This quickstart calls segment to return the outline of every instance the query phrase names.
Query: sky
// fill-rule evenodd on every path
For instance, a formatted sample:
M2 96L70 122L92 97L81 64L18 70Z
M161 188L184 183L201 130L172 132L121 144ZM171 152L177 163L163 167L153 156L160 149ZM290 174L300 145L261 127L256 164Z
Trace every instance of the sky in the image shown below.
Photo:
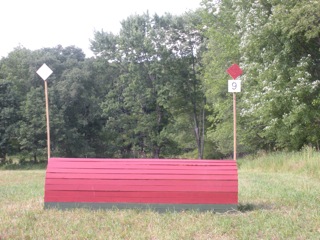
M30 50L34 50L46 47L54 47L60 44L64 47L73 45L82 49L88 57L92 55L90 48L90 39L93 39L93 32L103 30L106 32L118 33L120 29L120 22L133 14L141 14L149 11L150 14L156 13L160 16L166 12L179 15L189 10L194 10L199 7L201 0L106 0L23 0L1 0L0 15L0 57L6 57L9 52L13 51L15 47L22 46Z

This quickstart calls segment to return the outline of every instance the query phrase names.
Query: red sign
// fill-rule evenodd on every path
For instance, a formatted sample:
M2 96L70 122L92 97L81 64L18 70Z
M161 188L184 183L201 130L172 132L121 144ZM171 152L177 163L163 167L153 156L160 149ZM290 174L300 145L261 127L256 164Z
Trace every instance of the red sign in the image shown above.
M242 74L242 70L237 64L233 64L230 68L227 69L227 73L234 79L235 79L241 75Z

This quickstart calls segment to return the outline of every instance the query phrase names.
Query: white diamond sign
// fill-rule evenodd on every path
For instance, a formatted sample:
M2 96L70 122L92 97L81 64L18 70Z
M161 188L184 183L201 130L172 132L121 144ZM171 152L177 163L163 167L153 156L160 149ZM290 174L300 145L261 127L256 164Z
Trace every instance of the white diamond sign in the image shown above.
M47 80L47 78L54 72L44 63L38 70L36 73L45 81Z

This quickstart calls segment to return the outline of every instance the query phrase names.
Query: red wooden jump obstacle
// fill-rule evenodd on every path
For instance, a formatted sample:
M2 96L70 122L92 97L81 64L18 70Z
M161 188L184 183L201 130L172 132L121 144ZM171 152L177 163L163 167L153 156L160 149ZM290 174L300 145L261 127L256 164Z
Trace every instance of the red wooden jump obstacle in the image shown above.
M221 212L237 209L238 201L238 175L236 162L232 160L186 160L164 159L94 159L72 158L50 158L48 164L46 173L44 202L45 208L56 208L60 209L81 207L88 208L116 208L120 209L133 208L152 209L157 211L194 209Z

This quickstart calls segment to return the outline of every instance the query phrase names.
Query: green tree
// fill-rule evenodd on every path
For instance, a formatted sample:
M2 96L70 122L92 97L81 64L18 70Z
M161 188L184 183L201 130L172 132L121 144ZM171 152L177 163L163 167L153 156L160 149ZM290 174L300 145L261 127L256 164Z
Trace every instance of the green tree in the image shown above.
M203 27L205 31L205 35L207 39L206 44L207 49L204 54L203 61L203 79L206 91L207 105L210 112L208 116L208 120L210 124L207 135L213 146L213 155L218 155L221 153L226 156L231 156L233 149L233 133L232 94L227 92L227 81L231 78L225 71L234 63L240 63L240 53L239 49L240 43L240 38L238 34L238 25L236 21L237 12L232 0L227 0L219 1L210 0L202 2L203 8L202 16L203 20ZM237 93L237 101L239 102L241 95ZM243 147L238 140L240 152ZM237 130L240 131L240 125ZM240 136L243 134L237 134Z
M99 104L99 100L96 94L96 87L90 73L83 64L77 63L78 66L74 66L71 68L63 71L60 81L54 85L52 90L53 96L52 102L56 108L55 110L61 118L57 119L59 126L57 125L58 130L55 135L55 149L59 155L78 157L82 156L84 157L95 156L95 147L93 142L96 137L97 129L99 126L98 122L101 115Z
M0 62L0 109L0 158L5 159L7 154L14 154L18 153L20 148L18 124L20 122L21 118L20 106L22 105L27 93L32 85L28 80L30 75L29 68L32 57L32 52L20 46L12 51L6 58L2 58Z
M102 127L100 105L101 84L96 81L93 59L86 59L81 49L71 46L64 48L60 45L53 48L46 48L34 51L28 50L22 47L18 47L5 58L1 59L1 70L0 74L1 84L1 92L0 96L4 99L1 103L3 113L1 120L1 154L5 155L10 146L14 146L13 155L22 151L24 155L30 155L33 160L38 161L45 151L46 134L45 123L43 81L35 72L44 62L53 70L53 74L48 78L51 132L52 154L58 156L95 156L97 152L101 152L95 144L100 140L96 135Z
M46 122L45 117L44 94L43 88L39 87L40 88L31 88L29 92L27 93L26 100L23 105L21 105L22 118L20 122L19 133L19 141L22 151L25 156L30 156L33 161L36 162L39 160L39 157L43 157L45 155L46 145Z
M17 103L18 96L16 96L12 82L0 78L0 160L6 160L6 155L14 152L18 147L15 130L17 123L19 119L19 115L16 110L18 107L18 101Z
M122 22L122 28L118 36L102 32L96 33L96 40L92 45L93 50L104 59L106 65L113 64L118 70L120 74L118 79L112 83L112 87L108 93L105 101L103 105L105 115L107 119L107 127L111 127L115 124L117 126L119 141L123 143L122 156L127 153L135 155L136 152L150 155L154 157L159 157L160 151L164 140L161 133L164 128L167 114L165 109L157 102L158 94L158 90L161 86L163 80L159 63L161 60L160 51L155 48L155 33L152 20L148 14L132 16Z
M99 104L99 86L97 86L94 76L93 62L89 59L85 59L85 56L81 49L71 46L64 48L61 45L54 48L47 48L41 49L36 52L38 57L33 69L36 69L45 61L53 71L53 73L48 80L50 107L51 136L52 150L52 155L70 157L85 157L96 156L97 148L94 143L99 142L98 136L95 136L101 126L100 121L101 114ZM41 82L40 77L35 78Z
M315 1L247 1L225 0L221 1L203 1L204 10L203 16L208 42L208 50L205 56L205 81L207 89L207 100L213 106L211 115L208 119L213 123L208 136L215 140L219 151L226 154L230 154L231 146L231 115L231 96L226 95L226 78L225 70L234 62L239 63L244 70L243 81L243 92L238 95L239 121L239 143L241 152L254 151L260 149L288 149L297 150L305 144L311 144L318 147L319 131L312 126L319 121L319 114L317 110L319 106L319 69L316 65L319 61L319 9L320 5Z
M244 93L244 108L242 115L252 132L259 129L259 136L269 148L286 148L292 150L300 149L304 144L311 144L319 148L319 137L320 131L313 125L319 121L318 103L320 86L318 62L320 58L319 47L320 32L318 27L319 23L320 4L315 1L265 1L255 2L241 1L236 4L239 10L237 22L240 23L242 61L247 70L243 79L247 88L251 90Z
M183 114L189 118L190 123L185 130L194 131L201 154L203 148L202 125L204 100L199 79L198 66L198 52L201 42L201 35L195 25L199 19L191 18L185 21L183 17L175 17L169 14L162 16L155 15L151 17L147 14L132 16L122 22L122 28L119 35L114 35L110 33L100 32L95 32L95 39L92 43L92 48L98 57L100 62L104 62L106 68L112 66L117 69L119 76L109 83L111 87L102 106L104 110L104 115L107 120L106 127L113 129L108 132L113 136L118 136L117 142L122 142L123 149L120 154L124 155L128 153L135 156L144 155L158 158L162 150L168 154L176 152L173 135L175 114Z
M170 24L166 31L168 46L171 56L171 60L166 67L170 77L170 80L167 85L167 89L171 98L167 100L167 104L173 116L175 123L180 126L185 126L184 131L176 131L174 135L184 135L193 133L195 146L197 150L197 155L199 159L203 158L204 151L205 131L206 126L205 115L206 112L205 107L206 102L202 82L202 67L201 62L204 49L204 41L201 26L201 17L199 12L190 12L180 16L170 16ZM185 117L187 121L180 122Z

